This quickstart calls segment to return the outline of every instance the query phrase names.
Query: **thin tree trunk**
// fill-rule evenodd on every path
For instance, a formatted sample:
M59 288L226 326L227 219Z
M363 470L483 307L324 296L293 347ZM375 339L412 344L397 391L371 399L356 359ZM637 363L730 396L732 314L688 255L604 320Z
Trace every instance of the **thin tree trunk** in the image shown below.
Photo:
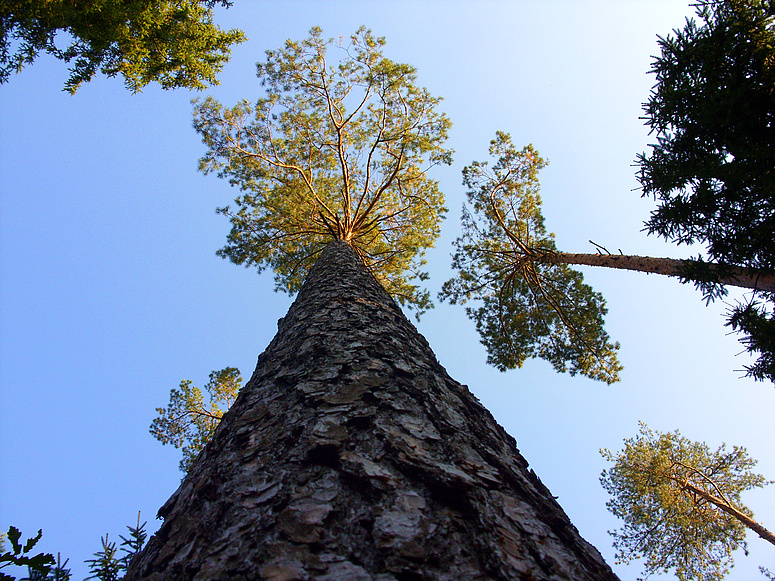
M613 581L617 578L597 551L581 538L574 526L516 449L515 442L466 388L450 378L436 360L429 346L345 241L338 241L327 246L265 352L259 358L255 372L176 491L159 512L165 523L131 564L125 580L173 581L186 579L375 581L454 580Z
M765 527L722 499L715 496L702 489L687 482L682 482L677 479L673 479L678 485L713 504L720 510L728 514L739 521L745 526L756 533L762 538L775 545L775 534L765 528Z
M553 263L598 266L630 270L657 274L675 277L685 277L688 270L693 265L699 264L696 261L666 258L657 258L628 255L576 253L567 253L559 252L547 256L547 260ZM775 274L770 272L758 273L752 270L736 266L702 263L703 266L719 272L719 284L775 292Z

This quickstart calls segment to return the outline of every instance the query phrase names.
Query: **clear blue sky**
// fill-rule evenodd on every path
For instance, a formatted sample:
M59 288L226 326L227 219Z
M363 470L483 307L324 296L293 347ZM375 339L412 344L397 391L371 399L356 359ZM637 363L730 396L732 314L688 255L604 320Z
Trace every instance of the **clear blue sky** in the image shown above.
M86 576L83 561L98 549L101 534L118 538L141 510L152 531L159 525L154 515L179 484L178 450L162 446L147 433L156 407L167 405L169 390L186 378L201 386L211 370L234 365L248 378L291 300L272 292L272 277L233 266L213 254L223 243L229 225L213 208L229 203L236 192L218 178L197 173L197 159L205 151L191 125L191 92L149 89L131 96L119 80L99 78L71 97L60 90L67 76L64 64L44 57L0 88L1 349L0 354L0 527L16 526L29 536L42 527L41 549L69 557L77 581ZM693 12L687 1L484 1L266 2L238 0L230 11L218 11L219 24L244 28L250 40L237 49L212 94L226 104L260 96L253 64L288 38L300 39L316 24L329 36L348 36L362 23L387 39L386 56L418 66L420 83L444 99L443 108L453 122L450 144L457 152L454 166L436 171L451 210L442 237L429 257L433 293L450 274L449 259L463 197L460 170L474 159L482 159L496 130L510 131L517 146L531 142L551 164L541 174L546 221L564 251L591 251L590 239L617 252L681 257L690 253L640 232L654 201L640 198L631 163L650 141L639 115L654 79L647 72L658 34L667 34ZM586 268L587 281L607 297L609 335L622 343L623 380L614 387L556 374L546 363L530 361L523 369L502 373L488 367L474 328L459 307L440 305L417 324L452 377L468 385L518 442L521 451L585 537L599 549L624 581L635 580L640 565L615 566L608 531L619 525L605 508L606 496L597 480L605 465L598 448L618 449L623 439L637 434L639 419L662 432L678 428L689 438L746 446L764 475L775 479L775 388L739 377L746 360L736 339L723 326L723 303L706 308L695 289L661 277ZM775 569L773 547L752 535L749 558L740 553L731 580L759 579L759 564ZM775 528L775 487L743 496L760 521Z

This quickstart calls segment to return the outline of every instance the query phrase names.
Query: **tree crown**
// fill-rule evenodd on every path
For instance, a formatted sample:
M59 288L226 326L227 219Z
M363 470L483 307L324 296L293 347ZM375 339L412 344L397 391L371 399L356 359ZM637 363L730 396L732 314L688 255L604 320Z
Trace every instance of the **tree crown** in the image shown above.
M176 448L182 448L183 457L180 463L180 471L187 472L197 456L213 435L223 415L234 402L242 385L242 378L238 368L228 367L211 373L205 388L207 400L199 387L193 386L190 380L182 380L178 389L171 389L170 400L166 408L155 408L159 416L152 421L150 433L163 444L170 444Z
M606 505L614 515L624 520L624 528L613 533L618 562L626 562L645 557L644 570L647 575L674 570L678 579L720 580L728 573L734 549L745 546L746 528L740 521L720 508L720 503L750 517L750 512L739 500L743 491L768 484L762 476L751 471L757 462L748 456L745 448L734 446L730 452L723 444L713 452L705 443L690 441L678 432L660 433L641 424L639 436L624 441L625 447L615 454L608 450L601 450L601 454L615 465L602 473L601 484L613 496ZM714 504L709 497L721 502Z
M322 247L331 239L347 240L359 253L371 270L397 300L421 310L429 305L429 296L412 281L425 279L423 254L439 234L440 222L446 209L437 183L427 177L427 169L439 163L451 163L451 150L443 148L451 122L436 110L440 100L416 85L416 68L392 61L383 56L384 40L361 27L346 45L343 40L324 39L321 30L313 27L308 38L299 42L289 41L280 49L267 51L267 61L258 65L258 76L267 93L252 106L246 100L229 109L211 98L197 104L194 124L209 150L201 161L201 170L227 178L244 192L235 200L236 208L225 207L218 210L231 219L232 230L220 255L238 264L274 269L277 288L295 293ZM328 57L335 50L333 62Z
M488 362L503 370L521 366L528 357L540 357L550 362L557 371L583 374L608 383L616 382L621 368L616 355L619 345L611 342L605 330L603 318L607 311L603 297L584 284L582 274L564 264L552 264L546 258L556 252L554 236L546 231L541 210L538 173L547 163L530 144L518 151L507 134L500 131L490 145L490 154L498 159L490 168L487 162L474 162L463 171L470 209L464 206L462 222L463 234L456 241L453 263L458 275L444 284L441 297L454 304L477 300L479 307L466 307L467 315L474 320L488 354Z
M239 30L223 31L212 23L212 8L217 4L229 6L228 0L142 0L73 2L69 0L13 0L0 9L0 84L7 82L12 72L18 72L44 52L67 62L74 62L64 89L72 94L84 83L92 79L98 71L111 77L121 74L128 89L135 93L151 82L157 82L165 89L184 87L198 89L217 83L216 76L230 56L230 45L245 41L245 35ZM55 42L62 32L71 35L71 42L63 51Z
M772 171L772 161L775 157L775 127L771 121L775 106L775 5L759 0L704 0L698 3L697 13L703 24L690 18L683 29L659 40L661 55L654 60L651 71L658 80L644 109L646 122L658 139L650 153L638 156L639 178L645 195L652 196L660 202L647 224L648 231L680 243L704 243L711 261L775 271L775 239L772 235L775 216L775 176Z

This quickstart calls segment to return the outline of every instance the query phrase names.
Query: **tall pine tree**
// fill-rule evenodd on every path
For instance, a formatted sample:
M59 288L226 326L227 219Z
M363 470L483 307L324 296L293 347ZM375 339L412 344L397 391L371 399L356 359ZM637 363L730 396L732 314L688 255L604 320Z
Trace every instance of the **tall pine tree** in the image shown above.
M126 580L231 579L313 579L344 580L457 579L612 580L617 579L596 550L583 540L552 496L517 451L514 441L465 387L449 377L436 360L430 347L367 268L349 243L335 240L325 248L269 346L259 358L256 370L175 493L159 511L164 523L131 565Z
M202 164L243 189L234 209L223 208L233 227L222 255L239 264L274 269L278 288L299 293L252 375L171 498L158 512L165 522L130 565L126 580L236 579L299 580L521 579L616 580L598 552L581 538L565 514L516 449L516 444L464 386L451 379L395 301L420 309L428 306L428 293L420 288L423 251L435 241L444 207L437 183L427 177L426 169L451 158L443 145L450 122L435 110L439 100L415 85L416 70L382 57L383 41L361 28L344 47L314 29L308 39L268 52L267 62L258 68L268 94L253 106L244 102L229 110L210 99L198 106L195 124L209 149Z

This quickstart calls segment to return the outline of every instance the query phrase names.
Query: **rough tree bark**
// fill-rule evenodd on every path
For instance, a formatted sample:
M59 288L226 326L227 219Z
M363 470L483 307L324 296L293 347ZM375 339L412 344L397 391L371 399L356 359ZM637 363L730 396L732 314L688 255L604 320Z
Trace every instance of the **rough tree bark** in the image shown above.
M125 580L289 580L370 581L457 580L617 580L598 552L584 540L519 453L513 440L464 386L449 378L424 340L346 242L339 241L327 246L265 352L259 358L256 370L175 493L159 511L164 523L131 565Z

